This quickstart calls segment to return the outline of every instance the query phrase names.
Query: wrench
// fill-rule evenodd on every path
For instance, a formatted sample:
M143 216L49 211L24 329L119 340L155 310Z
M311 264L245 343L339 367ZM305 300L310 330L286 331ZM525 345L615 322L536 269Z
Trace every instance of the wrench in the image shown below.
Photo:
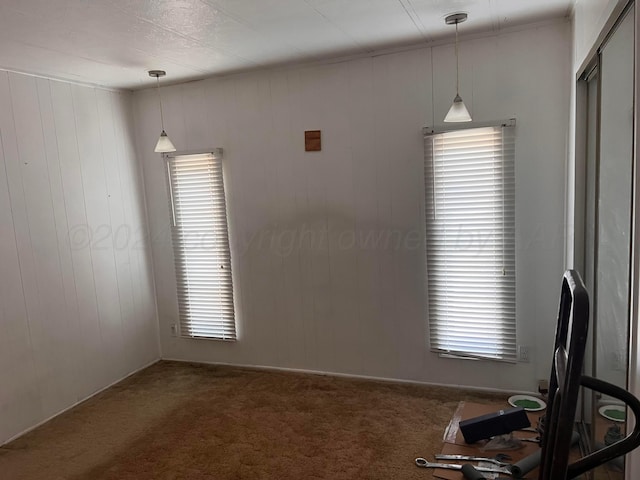
M500 467L509 467L511 464L499 461L499 460L492 458L462 455L448 454L436 454L435 456L436 460L457 460L480 461L489 462Z
M420 456L419 458L416 458L415 462L418 467L427 468L439 468L457 470L461 470L463 465L456 464L436 463L430 462ZM486 467L476 466L476 470L483 472L500 473L511 475L510 470L506 467Z

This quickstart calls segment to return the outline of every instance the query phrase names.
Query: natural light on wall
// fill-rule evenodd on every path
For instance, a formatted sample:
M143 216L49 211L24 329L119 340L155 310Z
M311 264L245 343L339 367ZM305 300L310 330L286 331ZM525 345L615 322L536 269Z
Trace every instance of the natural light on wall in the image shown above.
M428 297L430 338L432 350L442 353L500 360L516 361L515 284L515 232L514 143L512 126L467 129L425 136L425 175Z
M221 148L214 153L188 155L166 156L169 180L172 218L172 236L177 280L180 327L180 336L232 340L236 339L231 265L223 175Z

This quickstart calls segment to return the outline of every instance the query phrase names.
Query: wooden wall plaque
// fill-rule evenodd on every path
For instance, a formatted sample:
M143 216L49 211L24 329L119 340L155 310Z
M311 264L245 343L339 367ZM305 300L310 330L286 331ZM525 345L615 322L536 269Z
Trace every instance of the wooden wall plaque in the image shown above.
M321 130L312 130L310 131L305 131L305 151L321 151Z

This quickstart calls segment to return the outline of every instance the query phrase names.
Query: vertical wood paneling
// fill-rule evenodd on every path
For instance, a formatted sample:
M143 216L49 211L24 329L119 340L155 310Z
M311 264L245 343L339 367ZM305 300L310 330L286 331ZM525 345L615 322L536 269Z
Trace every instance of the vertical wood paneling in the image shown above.
M49 416L63 408L74 400L72 387L73 373L66 344L69 333L61 267L51 185L44 140L44 133L38 92L35 78L10 73L9 80L13 102L13 108L21 178L13 180L22 182L26 207L26 216L29 242L23 247L31 252L34 284L25 287L27 295L27 305L34 305L34 311L30 313L32 346L36 363L39 367L39 383L44 416Z
M336 100L335 109L324 109L321 124L329 127L324 131L327 141L322 162L327 168L326 187L326 202L328 241L329 292L331 309L328 321L331 325L332 361L328 368L335 371L345 367L349 373L360 373L359 366L360 358L358 350L353 344L353 340L360 336L356 298L353 294L357 285L357 276L356 249L354 243L355 220L354 209L353 183L355 172L353 168L351 142L353 125L349 105L350 92L349 85L349 66L341 63L333 69L325 87L327 92L332 92Z
M455 93L455 58L452 44L355 60L259 72L163 88L167 130L179 149L223 148L234 261L234 283L241 336L235 344L174 338L168 332L177 315L172 257L164 254L167 244L153 244L163 357L188 360L266 365L426 381L531 390L537 377L549 368L546 357L527 364L510 365L442 359L428 350L424 284L423 152L421 128L426 124L441 124ZM517 208L519 288L518 321L520 339L536 350L545 348L547 331L552 332L557 300L555 285L562 272L563 243L557 236L563 225L563 180L569 108L567 83L570 52L566 25L550 25L464 42L461 47L461 93L478 122L517 116L517 163ZM138 122L139 155L144 161L151 231L162 231L167 226L166 202L165 175L147 144L157 136L157 102L154 90L134 92ZM304 130L322 129L322 152L304 152ZM538 72L544 58L545 78Z
M396 301L395 294L396 290L393 245L395 234L392 219L394 206L393 187L395 168L388 159L392 158L397 161L398 152L393 149L391 143L392 135L389 129L394 130L393 126L406 116L406 112L402 112L394 101L395 90L390 85L394 57L385 56L374 59L373 67L374 111L374 131L376 138L384 138L386 141L378 142L375 167L376 177L376 201L377 223L375 230L375 243L370 246L376 254L377 271L375 275L375 296L377 300L377 314L372 319L372 326L375 330L377 338L388 339L377 346L382 360L377 367L385 377L392 376L392 372L397 368L399 351L395 348L394 339L398 325L394 325Z
M73 269L76 280L76 296L78 304L78 330L76 334L76 343L79 347L80 370L78 390L80 398L88 395L100 388L100 375L91 375L91 366L94 358L101 358L98 354L101 344L96 295L96 290L93 272L91 252L88 247L91 241L84 198L84 189L82 181L82 170L78 148L75 113L70 85L53 82L51 85L55 127L57 135L61 173L69 228L68 235L72 258Z
M129 266L130 262L128 244L130 240L131 225L127 223L124 210L123 192L120 178L119 151L116 137L112 104L112 92L95 91L99 124L103 163L104 179L106 186L107 204L109 216L108 233L108 242L109 250L113 256L115 271L115 289L109 292L110 297L117 300L118 311L114 312L116 316L115 330L122 348L121 358L115 362L115 376L122 376L126 371L126 365L130 364L133 356L125 336L126 329L124 324L126 319L134 317L131 276Z
M115 121L117 144L123 151L120 157L120 179L124 194L123 198L126 224L129 225L130 236L128 249L133 288L134 316L123 320L128 329L134 328L134 335L126 335L136 364L146 364L159 357L159 346L157 332L158 326L155 289L153 281L149 281L153 276L150 242L150 235L147 219L147 206L144 193L141 166L136 160L135 147L133 139L133 118L130 94L122 92L110 94L114 105L115 118L121 121Z
M71 249L69 242L69 227L63 187L54 116L50 82L44 79L36 79L37 87L48 174L56 233L55 240L51 238L51 243L55 241L62 280L60 285L63 290L64 309L58 327L62 349L60 353L65 355L66 362L62 378L58 378L58 385L65 389L62 396L65 400L63 406L77 400L76 385L80 367L78 363L74 361L82 353L83 349L78 335L79 327L78 305Z
M301 125L299 118L300 92L300 76L298 71L287 72L286 98L279 100L288 104L289 121L285 125L285 133L282 141L289 146L289 161L284 164L283 168L289 168L287 189L290 193L288 208L290 219L287 223L292 235L292 246L285 269L285 274L288 280L288 289L290 301L294 302L290 312L294 315L289 321L292 327L287 336L287 341L297 343L296 347L290 347L294 353L296 366L315 364L316 339L311 328L311 321L313 317L313 298L308 285L309 258L305 231L311 229L309 213L309 201L307 191L307 181L304 170L304 159L302 131L310 127Z
M17 148L15 139L11 100L7 72L0 72L0 139L2 167L0 171L0 220L3 226L0 230L0 259L2 263L2 275L0 275L1 323L0 375L2 379L2 388L0 392L0 425L3 438L29 427L32 421L32 412L40 412L42 403L40 395L37 372L30 335L30 320L27 313L17 241L10 190L18 187L10 182L7 165L7 158L17 157Z
M376 301L372 301L376 296L375 287L378 277L378 268L376 252L369 246L370 238L377 234L377 199L376 176L377 142L374 127L374 90L373 59L364 59L349 65L349 115L351 127L351 152L354 175L352 182L354 201L353 211L356 242L355 263L355 289L352 295L357 306L357 315L349 321L355 322L357 335L352 340L357 362L355 366L357 372L363 374L371 369L379 369L379 364L385 361L383 355L369 355L368 352L377 351L379 342L376 329L372 327L373 319L377 318L378 307Z
M149 261L138 258L149 254L147 244L128 241L116 244L117 232L134 227L144 231L146 222L138 168L131 141L130 95L117 111L112 107L112 96L121 94L0 71L0 222L0 258L2 265L0 291L0 444L159 357L152 278ZM137 257L138 268L131 270L132 257ZM133 335L128 326L141 325ZM137 308L134 299L136 290L140 291Z
M268 358L272 364L277 363L278 351L277 347L278 325L274 316L275 312L274 277L270 252L271 235L275 226L271 214L273 204L270 200L270 191L265 188L267 183L265 165L272 160L272 153L268 148L268 131L264 126L264 104L270 100L261 96L261 88L265 77L254 77L249 80L236 83L234 91L234 105L237 112L248 112L233 118L232 137L239 140L234 158L242 159L241 163L236 163L236 169L241 169L245 191L242 197L244 224L242 231L250 241L241 261L244 268L251 267L253 274L244 277L248 282L247 298L249 302L248 315L252 315L257 321L252 324L253 332L249 330L250 326L246 324L247 334L256 339L265 339L263 344L251 352L251 362L258 362L255 354L259 351ZM250 192L263 191L264 199Z
M148 201L147 206L147 211L150 218L159 219L149 225L149 239L153 247L154 270L156 290L164 293L157 296L158 317L165 326L170 329L171 321L176 318L177 311L176 282L173 260L173 251L170 238L169 213L168 197L165 164L159 154L144 157L143 168L148 198L165 199L158 201ZM152 151L159 135L157 119L157 97L151 95L142 100L137 106L135 113L135 123L149 126L146 131L136 136L136 147L141 151ZM141 292L134 290L135 298L140 299ZM133 252L139 252L140 248L134 248ZM170 130L172 139L175 133ZM140 306L137 300L136 307ZM134 266L138 265L137 261Z
M31 239L29 231L29 221L25 188L22 177L19 144L17 140L17 122L14 115L14 98L12 94L10 78L12 74L4 74L0 86L0 94L3 98L3 112L6 119L2 124L3 138L3 147L5 151L5 168L9 185L10 205L12 216L12 223L16 240L22 290L26 309L24 317L20 320L25 321L29 334L29 350L35 370L35 377L31 386L37 389L37 405L30 406L41 415L43 405L48 399L43 399L42 392L47 389L42 383L47 366L42 364L43 356L37 349L42 346L43 337L41 328L43 319L42 307L38 291L34 253L31 247ZM11 298L6 298L5 302L12 302ZM26 398L32 400L32 392ZM6 371L6 376L14 373Z
M126 272L128 266L131 285L132 308L131 315L123 315L123 333L132 364L141 365L148 363L158 356L157 335L148 335L152 331L157 332L157 317L155 309L153 283L148 281L152 274L150 262L150 247L144 199L141 182L140 166L135 160L135 149L131 133L132 123L129 94L110 93L115 118L121 121L114 121L116 141L119 177L121 187L125 229L129 234L124 243L129 262L121 267ZM118 246L122 245L118 238ZM126 256L122 261L127 262Z
M314 197L309 188L309 184L320 180L316 178L309 179L307 162L312 161L303 150L303 134L305 130L317 129L317 125L305 117L305 95L309 93L304 81L304 77L300 71L294 71L288 76L291 111L291 140L293 147L293 170L294 182L292 186L296 196L296 215L293 227L297 237L297 245L300 274L300 282L302 311L298 320L302 327L302 336L297 340L304 345L304 356L302 360L302 365L308 365L313 369L317 369L321 359L316 332L316 304L318 297L322 292L314 289L313 248L319 248L320 224L318 208L314 203ZM322 157L319 153L312 158Z
M185 143L183 149L188 150L206 145L210 145L212 135L210 122L208 121L209 113L207 110L207 106L204 88L203 84L198 84L190 88L182 88L182 99L184 115L185 133Z
M406 53L389 57L387 73L387 98L389 102L387 109L392 113L378 120L386 133L385 152L389 178L391 203L388 242L385 246L388 253L387 268L393 288L393 321L386 326L393 331L391 345L397 362L390 374L394 377L401 373L412 378L420 376L421 352L426 337L423 324L407 323L406 319L423 318L424 310L413 299L423 295L424 254L420 234L422 222L423 174L422 164L413 160L423 156L423 144L421 136L416 134L416 129L424 120L424 112L430 111L431 85L428 63L430 50L426 55L417 56ZM397 328L398 323L405 327Z
M283 265L280 259L280 246L283 227L280 220L278 177L280 170L280 160L276 151L278 140L275 126L272 120L272 101L271 94L273 83L270 74L264 74L259 77L256 106L259 113L258 125L252 131L261 132L257 139L259 149L256 157L260 159L257 166L259 175L263 178L265 193L265 203L268 207L267 216L271 220L266 226L268 243L261 246L262 255L267 254L269 275L263 278L261 288L268 306L267 316L275 321L269 322L271 339L274 349L271 359L274 365L279 366L287 365L286 358L286 348L283 341L286 336L287 320L283 313L283 305L287 303L287 297L280 294L279 286L282 280L283 272Z
M251 337L247 334L246 323L250 309L251 299L249 292L249 276L241 274L246 264L247 252L250 247L252 236L246 229L246 224L243 212L243 204L247 191L237 179L242 178L242 164L233 161L234 153L231 138L240 138L243 133L236 130L234 113L235 95L234 81L225 80L206 85L207 111L207 118L212 128L213 147L230 147L231 151L225 150L223 161L223 170L227 203L229 234L231 244L234 291L234 299L238 339L245 339L238 345L233 347L238 353L241 358L245 359L252 347L245 340ZM226 350L220 349L216 357L220 361L224 361Z
M118 378L119 362L123 357L123 351L119 349L115 353L118 358L108 362L109 353L106 347L112 345L123 346L119 339L122 322L119 307L119 297L114 254L113 254L111 214L108 201L108 193L105 176L104 156L96 98L96 90L79 87L71 87L76 117L78 150L81 162L82 182L85 194L85 204L87 215L87 226L92 235L91 244L91 258L96 292L101 350L98 355L105 360L102 363L107 378L114 380Z
M301 276L299 258L299 250L295 247L298 240L296 233L299 213L297 205L296 192L290 187L295 184L294 165L297 150L301 148L300 138L294 138L291 133L292 111L288 101L290 93L287 71L270 75L270 129L269 148L273 153L274 186L276 198L276 218L278 225L275 258L279 264L280 274L275 283L275 295L279 298L277 315L281 317L279 342L280 360L283 365L303 365L305 356L305 344L298 339L303 338L302 311Z

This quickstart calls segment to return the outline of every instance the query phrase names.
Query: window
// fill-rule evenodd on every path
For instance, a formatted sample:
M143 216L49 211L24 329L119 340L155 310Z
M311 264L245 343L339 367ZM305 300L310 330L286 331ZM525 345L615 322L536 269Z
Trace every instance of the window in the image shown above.
M172 234L177 282L180 336L229 340L236 340L231 266L221 154L219 148L215 154L209 153L190 155L167 156L167 161L172 219Z
M514 148L513 127L489 127L460 130L425 136L425 174L428 301L431 349L437 352L455 355L510 361L516 360L515 297L515 235Z

